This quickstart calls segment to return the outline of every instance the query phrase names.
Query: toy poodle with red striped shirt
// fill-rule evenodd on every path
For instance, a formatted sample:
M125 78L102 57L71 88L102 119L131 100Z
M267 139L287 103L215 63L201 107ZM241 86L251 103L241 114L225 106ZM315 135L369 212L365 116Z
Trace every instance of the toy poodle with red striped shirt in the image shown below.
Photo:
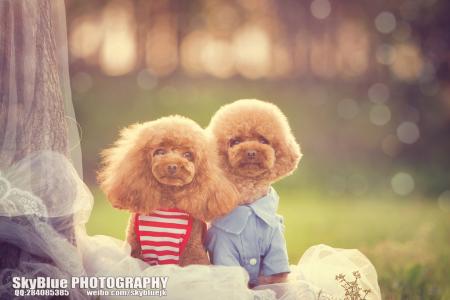
M101 187L114 207L128 210L132 213L127 232L127 240L131 247L131 255L152 264L176 264L183 266L194 264L210 264L203 243L205 231L205 221L227 214L237 205L238 197L236 188L226 180L218 166L218 159L214 147L201 127L192 120L179 116L169 116L153 121L132 125L122 130L119 138L111 148L102 152L103 164L98 176Z

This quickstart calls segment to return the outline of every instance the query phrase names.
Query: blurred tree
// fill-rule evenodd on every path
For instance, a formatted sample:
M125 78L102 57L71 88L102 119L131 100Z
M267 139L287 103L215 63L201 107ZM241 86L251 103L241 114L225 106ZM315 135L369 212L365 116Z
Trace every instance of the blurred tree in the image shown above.
M66 0L71 54L71 69L74 75L75 91L79 83L84 93L94 85L96 93L100 93L97 83L114 82L126 82L121 78L127 78L131 84L121 89L130 103L146 106L133 98L156 96L169 84L175 91L187 82L202 85L202 89L219 90L208 84L226 85L224 98L232 100L235 94L256 96L261 94L250 92L254 86L266 87L261 99L289 102L285 106L299 113L296 131L302 135L304 149L332 163L339 161L347 166L358 166L358 159L368 170L376 165L380 174L392 173L390 177L401 169L428 175L429 186L423 190L435 195L448 188L450 177L446 171L450 166L450 141L448 137L450 125L450 95L448 54L450 50L449 20L450 2L442 0L410 1L373 1L297 0L226 1L126 0L80 1ZM321 123L308 117L308 110L313 110L322 116ZM190 100L198 96L184 94L179 97L173 92L174 101L188 96ZM98 153L86 153L91 162ZM240 86L245 92L230 93ZM157 112L158 106L151 106Z

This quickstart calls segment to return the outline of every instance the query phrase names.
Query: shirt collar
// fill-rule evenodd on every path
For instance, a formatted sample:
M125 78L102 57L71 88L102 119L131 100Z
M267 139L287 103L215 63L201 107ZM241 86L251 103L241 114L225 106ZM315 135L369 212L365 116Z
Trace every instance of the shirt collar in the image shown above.
M279 198L275 190L271 186L268 193L268 194L250 204L238 206L229 214L214 221L212 225L230 233L236 234L240 234L246 226L249 217L253 213L267 224L272 227L277 225L279 221L276 214L277 208L278 208Z
M271 186L268 193L268 194L254 202L248 205L259 218L260 218L270 226L274 226L278 220L276 217L276 212L278 208L279 197L275 190Z

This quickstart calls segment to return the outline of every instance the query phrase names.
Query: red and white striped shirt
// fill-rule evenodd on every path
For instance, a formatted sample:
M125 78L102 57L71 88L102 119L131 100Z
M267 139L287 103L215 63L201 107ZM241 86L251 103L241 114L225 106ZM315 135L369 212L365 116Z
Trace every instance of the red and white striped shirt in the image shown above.
M165 209L155 210L151 215L144 215L136 214L135 219L135 231L141 246L141 251L144 261L152 265L171 264L179 264L180 257L189 239L192 227L193 218L185 212L177 209Z

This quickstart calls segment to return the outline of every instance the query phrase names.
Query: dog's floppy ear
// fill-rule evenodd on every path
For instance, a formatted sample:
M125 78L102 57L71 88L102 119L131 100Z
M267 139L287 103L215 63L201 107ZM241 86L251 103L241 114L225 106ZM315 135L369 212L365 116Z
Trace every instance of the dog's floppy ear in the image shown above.
M224 215L230 212L238 205L238 194L237 190L233 184L229 182L217 164L218 158L213 143L201 151L202 160L196 166L196 174L193 181L187 189L183 191L184 194L182 198L187 200L179 202L180 208L186 210L195 217L204 221L208 221Z
M156 180L151 173L151 168L148 154L149 150L146 145L146 139L141 136L146 127L146 123L142 124L134 124L122 130L119 138L111 148L107 149L102 152L102 168L97 176L101 187L114 207L142 213L150 212L159 206L159 191Z
M219 157L217 149L216 150L217 145L213 136L210 132L207 131L208 143L208 151L205 151L205 156L207 156L204 167L205 183L204 188L207 201L204 210L204 220L211 220L229 213L239 204L239 197L238 192L234 184L229 181L219 166Z
M207 202L205 207L204 216L205 220L211 220L229 213L238 205L238 199L239 199L237 190L233 184L227 179L220 168L215 164L209 166L209 171L210 173L208 177L207 184L205 187L207 190Z
M272 176L274 179L289 175L296 169L302 155L300 147L296 141L286 122L286 129L275 147L276 153L276 162L273 171Z

